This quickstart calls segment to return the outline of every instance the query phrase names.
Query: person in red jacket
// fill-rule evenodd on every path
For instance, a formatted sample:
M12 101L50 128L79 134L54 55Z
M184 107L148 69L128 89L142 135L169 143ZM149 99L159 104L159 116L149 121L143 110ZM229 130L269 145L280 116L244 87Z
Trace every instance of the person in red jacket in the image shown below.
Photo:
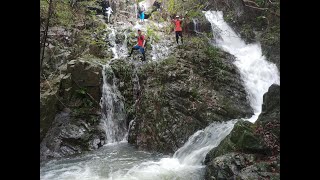
M178 41L180 35L181 38L181 42L183 45L182 30L182 26L181 28L182 20L184 19L180 19L178 15L177 15L175 19L171 21L175 24L175 26L176 40L177 44L179 44Z
M131 56L133 52L133 50L140 50L141 54L142 52L143 57L143 61L145 61L145 37L141 34L141 30L139 28L138 33L138 42L132 49L128 57L132 57Z

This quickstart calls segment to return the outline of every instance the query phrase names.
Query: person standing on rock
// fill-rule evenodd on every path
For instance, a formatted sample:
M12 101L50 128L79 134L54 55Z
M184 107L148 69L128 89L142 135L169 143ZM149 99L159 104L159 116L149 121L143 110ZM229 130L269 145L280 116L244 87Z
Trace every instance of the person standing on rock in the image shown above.
M181 43L183 44L182 29L181 25L182 21L184 18L180 19L178 15L171 21L175 24L175 25L176 41L179 46L178 39L179 41L179 35L181 38Z
M144 21L145 13L144 15L145 9L143 5L140 7L140 22L143 23Z
M132 57L131 56L133 52L133 50L140 50L141 54L142 52L143 57L143 61L145 61L145 42L146 44L145 38L142 34L140 28L138 31L138 42L132 49L128 57Z
M110 15L111 15L113 11L111 7L112 6L110 6L106 8L106 12L108 17L108 24L110 21Z

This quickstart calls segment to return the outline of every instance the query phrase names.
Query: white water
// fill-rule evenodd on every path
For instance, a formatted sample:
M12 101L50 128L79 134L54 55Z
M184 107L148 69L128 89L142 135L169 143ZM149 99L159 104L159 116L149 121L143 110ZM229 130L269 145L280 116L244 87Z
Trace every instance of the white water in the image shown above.
M275 64L268 62L262 54L261 47L259 43L253 44L246 44L232 29L223 19L223 13L220 11L208 11L204 13L210 23L211 23L214 35L218 35L216 41L217 45L223 49L236 57L236 61L234 63L240 71L242 79L243 79L245 88L248 94L251 106L253 108L255 115L248 119L249 121L254 122L256 121L262 109L263 98L263 94L267 92L269 87L273 84L280 84L280 79L278 70Z
M108 37L111 45L111 49L113 53L114 57L113 55L113 59L118 59L119 57L118 53L117 52L116 36L115 31L112 27L111 29L111 32Z
M231 131L236 121L236 120L225 122L215 122L211 124L203 130L199 130L188 139L187 143L177 151L172 158L163 158L159 161L148 161L135 166L125 173L121 170L111 173L109 179L112 180L137 180L135 179L144 180L159 180L168 179L173 180L177 179L186 180L193 180L200 179L203 175L205 166L202 164L204 160L206 155L210 150L218 145Z
M145 0L141 2L140 1L139 6L143 6L142 5L144 6L146 11L148 11L153 5L155 1L156 0Z
M194 19L192 19L194 26L194 31L195 33L199 33L198 28L198 22L197 24L198 20Z
M116 79L110 66L108 64L103 66L103 72L102 70L103 77L103 81L102 96L100 101L100 105L102 110L102 117L101 122L102 128L106 130L106 143L112 143L121 141L125 139L127 131L126 128L126 119L123 98L116 85Z

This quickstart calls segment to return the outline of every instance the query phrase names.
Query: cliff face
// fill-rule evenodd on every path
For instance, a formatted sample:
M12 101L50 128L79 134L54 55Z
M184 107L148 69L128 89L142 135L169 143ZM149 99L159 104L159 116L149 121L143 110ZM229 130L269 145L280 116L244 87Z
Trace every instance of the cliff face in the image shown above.
M47 89L41 96L40 100L42 109L41 108L40 125L40 160L42 161L58 157L79 153L90 150L96 149L105 143L105 130L100 128L100 109L99 102L101 97L102 77L102 67L88 62L88 61L75 60L68 63L64 73L59 76L57 83L46 81L48 87L43 87L43 90ZM55 88L54 90L50 88Z

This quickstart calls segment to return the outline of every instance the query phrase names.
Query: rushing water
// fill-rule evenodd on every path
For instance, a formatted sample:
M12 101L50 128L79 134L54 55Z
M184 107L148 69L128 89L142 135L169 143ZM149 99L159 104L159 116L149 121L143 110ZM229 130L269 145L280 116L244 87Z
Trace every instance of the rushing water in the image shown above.
M237 66L240 71L242 79L243 79L245 88L248 94L251 106L253 108L255 115L248 121L255 122L261 112L263 100L263 94L267 92L269 87L273 84L280 84L280 79L278 70L275 64L268 62L265 57L262 53L261 47L259 43L251 44L246 44L232 29L223 19L223 13L220 11L208 11L204 13L206 17L212 26L213 32L216 37L216 42L219 47L228 52L236 57L235 65Z
M200 179L203 175L205 166L202 165L205 156L211 149L219 144L222 139L230 133L236 121L227 121L229 122L217 123L213 123L203 130L197 132L189 138L188 142L175 153L173 157L164 157L159 154L152 154L147 152L139 151L125 142L108 144L94 152L73 158L68 158L47 163L44 167L41 168L41 179L93 179L100 180L104 179L117 180L157 180L170 179L193 180Z
M50 161L40 169L40 175L41 179L88 179L133 180L197 180L202 179L204 172L204 167L203 162L206 155L211 149L215 147L229 134L237 120L232 120L220 123L214 122L204 129L194 133L182 147L176 151L172 157L165 157L160 154L152 154L147 152L139 151L131 146L124 140L118 143L124 137L127 129L121 128L122 116L115 116L114 111L111 113L107 113L102 122L105 122L106 133L110 132L108 144L101 148L83 155L57 160ZM216 38L216 45L232 54L236 57L235 65L239 68L251 105L256 114L248 120L254 122L261 111L263 93L267 92L270 85L274 83L279 84L280 80L278 71L275 65L266 61L265 57L262 54L260 44L246 44L224 21L222 17L222 12L207 11L205 15L209 22L212 24L213 32ZM117 113L122 115L121 95L117 90L114 83L116 80L107 66L104 66L104 73L104 82L102 104L106 104L104 108L106 112L116 106L119 107ZM130 121L130 126L135 122ZM109 119L107 116L113 116Z
M126 135L127 131L126 124L126 117L123 100L125 100L121 94L116 85L117 79L116 79L111 67L107 64L107 65L103 66L103 83L102 96L100 102L100 104L102 111L101 125L102 125L106 132L106 143L112 143L117 142L125 140Z

